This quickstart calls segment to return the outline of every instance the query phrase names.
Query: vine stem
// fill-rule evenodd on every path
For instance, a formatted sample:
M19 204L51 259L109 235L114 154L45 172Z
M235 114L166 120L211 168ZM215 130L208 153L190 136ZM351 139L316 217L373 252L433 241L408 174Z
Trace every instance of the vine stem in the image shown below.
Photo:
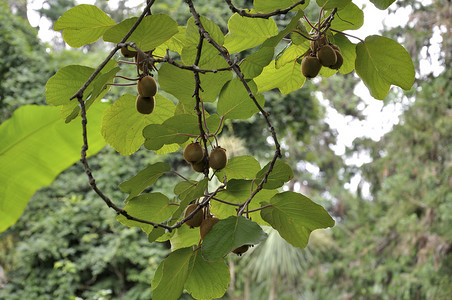
M293 9L297 6L305 3L305 0L299 1L295 3L287 8L282 10L280 9L267 13L250 13L246 12L251 10L247 9L249 10L239 9L237 8L233 5L231 0L225 0L225 1L228 5L231 11L237 13L243 17L254 18L262 18L267 19L270 17L274 16L288 13L289 11Z
M195 8L192 0L185 0L190 9L190 11L194 18L197 26L200 33L211 45L215 47L227 62L232 68L236 74L239 79L242 83L247 91L249 96L252 100L263 116L271 133L273 140L275 144L275 152L268 169L263 178L259 184L239 210L237 214L239 216L243 214L246 207L254 197L263 187L263 186L267 180L269 175L273 169L277 159L281 157L281 148L277 138L276 133L269 118L269 113L266 112L258 102L254 94L245 79L243 74L240 69L233 61L227 49L218 44L210 35L201 23L199 14Z

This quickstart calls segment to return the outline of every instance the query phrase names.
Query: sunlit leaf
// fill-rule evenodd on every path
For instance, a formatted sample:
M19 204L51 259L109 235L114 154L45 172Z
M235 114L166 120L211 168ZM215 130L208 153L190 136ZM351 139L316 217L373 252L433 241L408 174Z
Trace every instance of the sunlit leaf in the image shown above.
M288 63L277 70L274 61L264 68L263 72L257 77L254 80L258 88L259 93L277 88L284 94L287 94L291 92L299 89L303 86L306 79L301 73L301 65L295 61L292 63Z
M287 182L293 178L293 172L289 165L284 162L277 160L274 165L272 170L267 178L267 182L263 186L264 189L274 189L282 186L286 182ZM260 170L256 175L256 181L259 183L264 177L269 168L270 164L269 162L265 167Z
M356 48L357 55L355 65L356 72L368 88L372 96L378 99L383 100L386 96L392 84L400 87L408 91L414 83L415 75L414 65L408 52L400 44L393 40L382 36L373 35L367 37L364 42L359 43Z
M362 10L358 6L353 3L351 3L343 9L337 12L337 14L334 19L331 23L331 28L337 30L341 31L348 30L355 30L361 28L364 22L364 14Z
M370 0L378 9L383 10L387 9L391 4L395 2L395 0Z
M63 30L63 38L69 46L77 48L78 47L95 42L110 28L115 25L115 22L105 13L95 5L82 4L72 8L67 11L55 22L54 29L56 31Z
M26 105L17 109L11 118L0 124L0 163L2 171L0 175L0 232L14 224L22 213L30 198L39 188L50 184L58 174L76 162L80 160L80 152L82 145L82 128L79 122L67 124L61 119L58 108L47 106ZM87 113L88 125L89 155L93 155L106 145L100 134L100 116L107 105L97 104Z
M288 191L275 195L269 202L272 206L261 210L261 217L275 228L284 239L295 247L305 248L308 243L310 233L314 230L322 228L333 227L335 223L323 207L313 202L306 197L298 193ZM263 205L269 203L262 203Z
M136 96L128 94L124 94L113 105L106 109L103 115L101 131L106 141L117 151L122 155L130 155L138 150L145 140L142 134L144 127L150 124L160 124L167 119L174 115L175 107L172 101L165 98L158 93L155 97L155 110L150 114L146 115L138 113L135 106Z

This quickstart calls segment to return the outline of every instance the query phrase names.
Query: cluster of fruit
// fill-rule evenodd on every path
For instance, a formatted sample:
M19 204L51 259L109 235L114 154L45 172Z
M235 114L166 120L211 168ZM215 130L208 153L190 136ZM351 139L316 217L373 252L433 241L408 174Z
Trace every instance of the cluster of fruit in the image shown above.
M188 220L184 223L192 228L199 227L200 229L200 237L202 241L205 236L209 233L212 228L220 219L210 215L204 219L204 212L202 208L193 215L191 219ZM194 203L187 206L185 210L184 218L187 217L199 207L199 204ZM231 251L239 256L248 251L249 245L243 245Z
M322 66L337 70L342 66L343 62L343 57L341 51L339 47L329 42L325 36L314 36L311 41L310 48L303 58L301 65L301 70L303 75L307 78L313 78L317 76Z
M206 163L206 158L205 151L199 142L194 142L186 146L184 150L184 158L187 162L191 164L193 170L200 173L204 172L205 167ZM214 170L218 170L222 169L226 166L227 162L227 157L225 149L220 147L216 147L209 153L209 167Z
M147 69L145 74L141 74L137 84L138 96L136 99L136 108L139 113L144 114L149 114L153 112L155 104L155 99L154 97L158 91L158 87L156 82L152 75L147 75ZM145 58L136 51L128 49L128 47L122 47L121 50L122 55L127 58L133 58L138 65L140 70L143 71L143 64L140 64L140 62L145 62Z

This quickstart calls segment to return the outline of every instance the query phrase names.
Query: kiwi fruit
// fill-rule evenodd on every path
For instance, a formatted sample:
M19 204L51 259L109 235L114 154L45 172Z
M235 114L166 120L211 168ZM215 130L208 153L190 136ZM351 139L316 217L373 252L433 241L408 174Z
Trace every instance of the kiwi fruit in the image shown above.
M203 220L200 226L200 233L201 239L205 239L203 238L209 233L212 228L219 220L218 218L214 217L210 218L207 218Z
M133 50L129 50L127 46L121 48L121 53L124 57L128 58L132 58L136 56L137 54L137 52Z
M310 47L311 51L315 53L319 48L328 43L325 36L317 37L319 36L312 36L313 40L311 40L310 45Z
M158 89L156 82L153 76L148 75L143 77L138 81L137 86L137 90L140 95L144 97L153 97L157 93Z
M247 251L248 251L249 247L249 245L243 245L231 251L234 253L240 256Z
M337 60L335 64L330 67L331 69L335 69L338 70L342 66L344 59L343 61L343 57L339 47L333 44L329 45L333 48L336 54Z
M203 220L203 213L202 209L200 209L194 214L192 218L186 221L185 224L191 227L191 228L198 227L200 226ZM199 205L197 204L191 204L187 206L185 210L184 217L185 218L193 212Z
M201 160L201 161L194 163L191 164L193 170L197 172L202 173L204 172L205 164L205 160Z
M301 65L301 71L303 75L307 78L313 78L317 76L322 66L317 58L317 57L312 56L308 55L303 58Z
M335 50L329 45L323 45L317 52L317 57L321 65L326 67L330 67L336 64L337 60L337 58Z
M185 160L189 163L194 164L202 161L204 157L205 152L200 143L195 142L186 146L184 150L184 154L183 155Z
M136 109L139 113L144 114L150 114L153 112L155 104L155 100L154 97L144 97L140 95L136 98Z
M220 147L216 147L210 152L209 159L209 167L215 170L223 169L226 166L228 158L227 160L226 150Z

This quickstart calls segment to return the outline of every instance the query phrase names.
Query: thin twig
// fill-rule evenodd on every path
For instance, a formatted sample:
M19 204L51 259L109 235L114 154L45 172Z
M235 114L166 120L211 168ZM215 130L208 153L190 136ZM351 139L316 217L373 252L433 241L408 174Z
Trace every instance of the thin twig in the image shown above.
M247 9L249 10L239 9L237 8L233 5L231 0L225 0L225 1L228 5L231 11L237 13L242 16L244 17L253 18L262 18L267 19L273 16L279 15L286 14L290 11L297 6L305 3L305 1L303 0L295 3L289 7L285 9L278 9L272 12L266 13L250 13L246 12L251 10Z

